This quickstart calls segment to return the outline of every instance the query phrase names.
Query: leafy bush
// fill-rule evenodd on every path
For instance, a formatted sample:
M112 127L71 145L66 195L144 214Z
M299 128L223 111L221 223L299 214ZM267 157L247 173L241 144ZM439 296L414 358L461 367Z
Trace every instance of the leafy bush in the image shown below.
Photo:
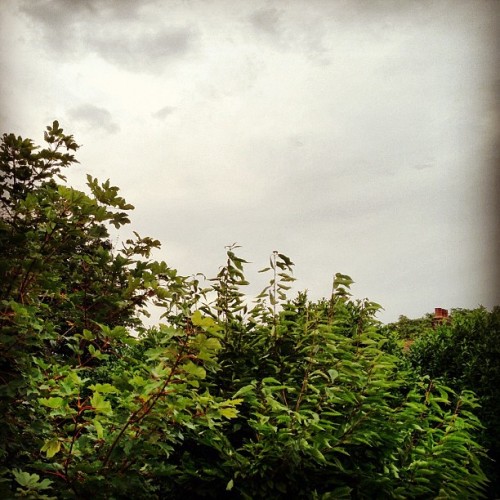
M61 170L76 161L70 152L78 147L56 122L44 134L49 147L39 150L31 141L4 134L0 152L0 169L3 173L0 202L1 396L0 493L6 498L179 498L183 496L225 498L378 498L479 497L486 481L478 463L483 451L474 439L480 424L474 413L477 404L471 392L454 390L407 367L407 362L386 346L388 340L375 317L379 305L350 298L351 278L337 273L330 298L311 303L305 294L287 299L294 264L286 256L275 251L265 272L270 274L269 284L251 305L245 296L244 260L236 255L234 246L228 248L226 263L205 289L196 277L181 277L165 263L150 260L150 251L160 243L137 235L118 251L109 243L109 224L119 227L129 221L126 212L132 208L119 196L117 188L88 177L89 195L56 182ZM164 323L146 330L138 319L150 300L164 309Z
M409 359L414 367L419 371L441 380L456 391L469 390L476 392L480 406L476 412L485 427L479 440L488 450L488 459L483 460L483 465L491 480L489 495L492 499L500 496L500 476L498 472L498 463L500 459L500 362L500 307L495 307L491 312L482 307L473 310L453 309L450 323L440 325L436 330L427 330L420 335L409 351Z

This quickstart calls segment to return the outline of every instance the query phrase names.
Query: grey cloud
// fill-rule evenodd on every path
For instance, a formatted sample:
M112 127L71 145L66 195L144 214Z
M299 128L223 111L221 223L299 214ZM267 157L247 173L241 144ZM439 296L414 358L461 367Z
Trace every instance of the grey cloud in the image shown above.
M402 2L398 0L358 0L349 3L348 8L340 9L334 2L327 8L323 12L340 24L347 25L351 28L357 28L367 33L372 33L374 28L377 35L383 36L385 32L389 34L394 30L400 30L416 24L425 24L434 20L439 15L454 16L454 6L465 2L458 0L445 0L436 4L430 0L423 0L419 2Z
M108 0L104 3L99 0L40 0L36 2L26 0L20 5L20 10L33 19L39 21L48 28L55 30L59 30L62 25L74 24L83 21L95 21L100 17L104 17L117 20L131 18L136 18L140 9L153 2L145 0L141 2L134 0Z
M335 33L341 34L346 33L361 43L371 43L378 44L382 41L400 40L401 35L420 27L424 30L439 29L446 33L453 25L461 24L464 11L472 17L477 9L476 3L468 0L445 0L436 3L431 0L423 0L419 2L402 2L398 0L357 0L342 7L338 2L325 2L321 0L309 0L305 9L302 2L287 2L285 7L279 10L268 6L253 11L246 19L255 33L273 44L275 48L302 52L315 63L328 64L335 60L337 48L329 46L328 41ZM483 9L493 9L484 2Z
M133 71L140 71L150 73L157 73L163 69L166 64L178 58L182 58L193 49L198 35L193 29L177 26L167 26L162 23L162 16L147 17L147 6L153 2L137 2L129 0L123 1L114 0L104 3L93 0L72 1L68 0L43 0L37 3L25 1L19 9L34 22L34 32L38 29L49 50L57 53L58 57L65 56L73 59L89 53L95 53L107 61Z
M32 19L41 23L48 28L56 31L63 24L73 24L87 14L91 14L93 10L93 2L89 0L74 1L68 0L42 0L37 2L33 2L26 0L20 5L20 11L26 14Z
M296 135L289 137L288 141L291 146L295 148L300 148L304 146L304 142L302 138L299 136L294 136Z
M165 118L169 115L174 112L176 108L174 107L169 106L165 106L153 113L152 114L153 117L161 120Z
M413 166L412 168L419 171L429 169L433 167L434 166L433 163L421 163L423 164L418 164Z
M78 107L70 109L68 113L70 118L75 121L83 124L91 128L100 128L110 133L115 133L119 131L119 126L113 121L111 113L106 109L89 104L85 104Z
M21 4L19 9L21 13L25 14L33 23L32 32L36 35L40 43L45 43L48 49L61 54L74 51L74 45L79 31L78 26L92 14L92 2L86 1L71 2L70 0L44 0L37 2L26 1Z
M193 48L193 42L198 36L188 28L163 28L154 32L134 34L118 33L109 35L105 31L98 37L91 38L88 43L99 55L109 62L123 66L130 70L156 73L162 70L165 63L184 56Z
M311 9L305 11L300 7L287 5L286 9L278 9L271 7L264 7L256 10L246 17L246 21L250 26L254 34L273 45L275 49L286 51L292 50L304 54L313 62L323 64L328 61L325 57L326 50L323 44L323 39L326 34L323 17L320 10L314 7L314 2Z
M87 0L93 7L97 11L104 12L108 18L112 18L116 20L120 20L137 19L140 13L140 11L146 8L150 5L157 3L155 0L144 0L140 1L134 0L107 0L106 2L102 2L102 0ZM65 0L69 3L74 3L70 0Z
M249 20L252 26L258 31L273 35L277 35L279 31L279 26L281 14L277 9L273 8L261 8L253 13L249 16Z

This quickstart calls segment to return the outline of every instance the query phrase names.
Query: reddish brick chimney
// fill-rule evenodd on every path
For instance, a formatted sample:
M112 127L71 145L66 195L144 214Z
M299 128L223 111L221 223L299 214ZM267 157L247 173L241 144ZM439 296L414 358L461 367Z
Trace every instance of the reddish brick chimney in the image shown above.
M433 321L433 326L445 322L449 320L448 310L447 309L439 308L435 308L434 316Z

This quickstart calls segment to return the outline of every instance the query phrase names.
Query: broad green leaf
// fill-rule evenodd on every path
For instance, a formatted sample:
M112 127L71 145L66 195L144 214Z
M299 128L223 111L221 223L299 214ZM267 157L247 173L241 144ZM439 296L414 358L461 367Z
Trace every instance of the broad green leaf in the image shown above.
M196 365L191 361L189 361L183 365L183 368L185 372L186 372L194 377L201 379L205 379L206 375L206 370L201 366Z
M204 321L208 318L203 318L201 312L198 310L197 310L192 314L191 319L192 323L196 326L200 326L204 325Z
M203 347L209 349L209 350L218 351L222 348L221 342L216 338L208 338L204 343Z
M87 340L91 341L95 339L95 334L94 334L90 331L86 329L84 329L83 332L83 337L86 341Z
M332 384L338 376L339 374L337 370L333 369L330 369L326 372L329 374Z
M46 452L46 454L47 458L51 458L60 451L61 447L61 443L56 437L52 439L46 441L41 449L42 452Z
M89 389L93 390L93 391L106 394L111 393L118 393L120 392L117 388L112 385L108 383L103 384L97 383L99 384L94 384L89 386Z
M31 488L37 484L40 478L39 474L32 474L22 471L16 468L13 472L16 482L20 485L24 487Z
M64 399L60 397L52 397L48 398L40 398L39 400L40 404L41 404L50 408L54 409L58 409L63 407L65 403Z
M91 404L93 408L96 413L102 413L106 415L112 415L112 410L110 402L105 400L103 396L98 392L94 392L94 393L91 399Z

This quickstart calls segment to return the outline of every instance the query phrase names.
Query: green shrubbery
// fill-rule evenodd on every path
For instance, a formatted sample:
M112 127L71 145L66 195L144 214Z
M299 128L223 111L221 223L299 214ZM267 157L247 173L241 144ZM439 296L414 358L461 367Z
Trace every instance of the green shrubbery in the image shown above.
M287 256L273 252L268 269L269 284L251 305L244 297L244 262L230 246L225 265L205 289L195 277L181 277L165 263L150 260L150 252L159 242L137 236L118 251L111 247L107 227L127 224L130 207L110 184L88 178L89 195L56 182L62 168L72 165L77 144L55 122L46 132L47 149L36 149L31 141L4 134L0 151L1 191L0 199L1 361L0 494L5 498L176 498L181 497L246 498L479 498L486 481L479 462L483 452L475 440L480 427L475 396L460 385L450 387L413 368L383 332L375 316L380 305L350 298L350 277L336 274L331 298L311 303L305 294L287 299L293 264ZM149 329L142 328L138 313L151 301L164 309L164 323Z
M412 365L418 372L427 374L434 379L441 381L458 392L464 390L474 391L478 398L479 407L476 412L484 427L479 438L480 443L488 450L488 456L483 459L483 466L491 481L489 496L493 498L500 498L500 476L498 465L500 456L500 307L495 307L491 312L482 307L472 310L452 309L450 321L439 325L435 330L428 328L421 330L407 355Z

